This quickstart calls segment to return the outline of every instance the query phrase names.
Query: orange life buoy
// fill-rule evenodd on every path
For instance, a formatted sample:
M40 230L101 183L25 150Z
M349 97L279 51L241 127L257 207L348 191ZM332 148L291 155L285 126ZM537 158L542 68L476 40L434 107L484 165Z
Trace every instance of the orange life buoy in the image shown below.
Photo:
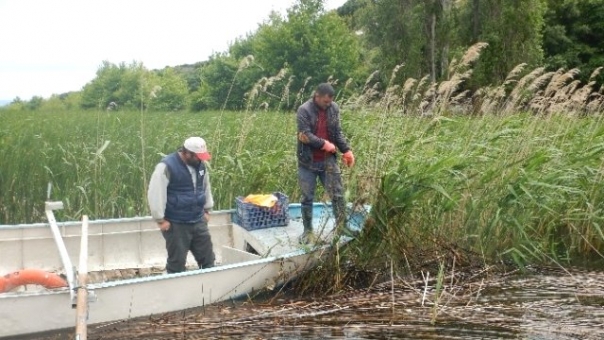
M38 269L25 269L8 274L0 278L0 293L7 292L21 285L37 284L49 289L56 288L65 287L68 285L66 280L57 274Z

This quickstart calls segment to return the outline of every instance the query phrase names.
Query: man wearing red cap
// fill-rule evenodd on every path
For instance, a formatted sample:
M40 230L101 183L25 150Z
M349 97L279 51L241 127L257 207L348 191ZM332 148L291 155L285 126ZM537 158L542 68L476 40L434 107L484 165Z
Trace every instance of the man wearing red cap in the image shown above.
M164 157L161 162L157 164L150 181L148 192L148 198L151 214L157 223L166 242L166 247L168 254L166 269L167 273L176 273L185 271L187 254L191 251L200 268L208 268L214 266L215 257L212 243L208 228L209 211L213 208L213 200L208 172L205 162L212 159L205 142L201 137L191 137L186 140L181 148L177 151Z
M313 216L313 202L318 178L332 200L332 206L338 233L345 231L350 232L346 227L345 204L340 170L336 157L338 149L342 154L342 160L349 168L354 165L355 159L349 144L344 136L341 128L339 107L333 100L335 92L332 86L326 82L318 86L312 98L300 106L297 111L298 142L297 143L298 177L302 195L301 209L304 231L300 238L300 243L313 243L316 237L313 232L312 222Z

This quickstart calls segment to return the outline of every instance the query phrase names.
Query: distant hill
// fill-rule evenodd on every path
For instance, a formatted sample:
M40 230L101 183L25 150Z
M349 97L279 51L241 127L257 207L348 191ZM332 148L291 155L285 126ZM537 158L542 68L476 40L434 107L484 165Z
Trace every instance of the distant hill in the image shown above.
M5 106L11 103L13 101L11 100L4 100L0 99L0 106Z

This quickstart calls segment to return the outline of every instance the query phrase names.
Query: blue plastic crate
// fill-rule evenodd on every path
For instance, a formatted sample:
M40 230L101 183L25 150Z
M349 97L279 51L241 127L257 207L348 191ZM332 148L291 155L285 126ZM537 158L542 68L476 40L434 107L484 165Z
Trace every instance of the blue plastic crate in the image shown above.
M235 222L242 226L245 230L251 230L288 225L289 221L289 205L288 196L279 192L272 193L277 197L277 201L274 206L270 208L258 206L251 203L243 202L244 197L236 197L237 212Z

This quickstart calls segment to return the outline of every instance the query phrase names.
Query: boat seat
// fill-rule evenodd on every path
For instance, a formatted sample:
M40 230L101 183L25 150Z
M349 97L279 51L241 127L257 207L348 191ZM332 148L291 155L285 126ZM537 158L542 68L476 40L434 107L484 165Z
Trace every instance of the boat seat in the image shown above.
M262 258L260 256L252 253L237 249L224 245L222 247L222 260L221 265L225 265L237 263L254 260Z

